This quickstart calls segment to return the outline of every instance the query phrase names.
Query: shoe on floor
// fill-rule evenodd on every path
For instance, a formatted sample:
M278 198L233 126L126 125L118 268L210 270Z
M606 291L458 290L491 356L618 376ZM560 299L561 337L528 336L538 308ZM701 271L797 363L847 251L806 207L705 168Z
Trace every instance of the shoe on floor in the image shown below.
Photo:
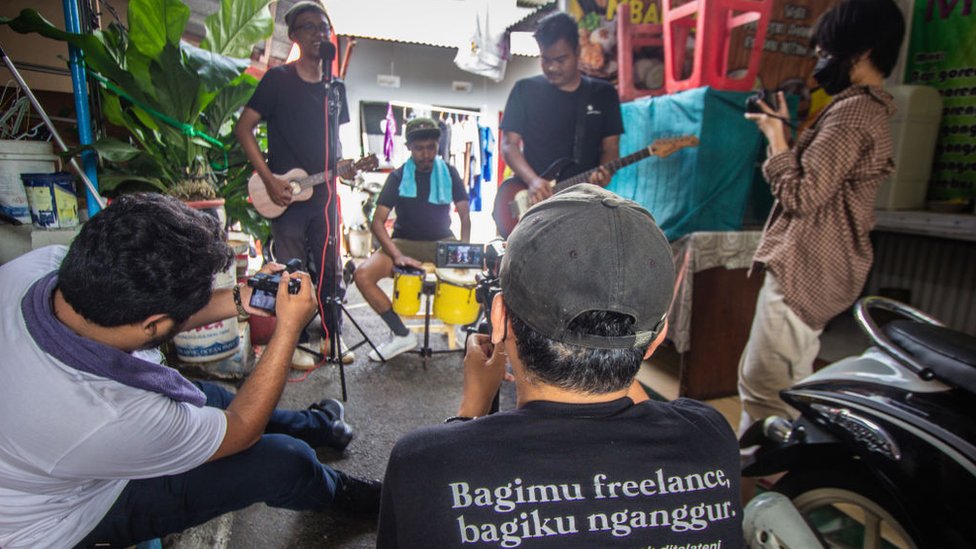
M340 345L341 361L343 365L348 365L353 363L355 359L355 353L348 348L342 338L340 338ZM330 339L323 339L321 348L324 355L328 356L331 351L330 346Z
M314 369L317 363L316 358L311 354L298 348L296 348L293 353L291 367L296 370L305 371Z
M362 515L378 515L380 504L380 497L382 484L379 480L371 479L361 479L347 474L340 471L336 471L339 481L332 505L338 510L351 514Z
M413 349L418 345L415 333L411 332L405 336L395 336L389 341L378 348L379 354L374 350L370 351L369 355L369 359L376 362L387 360Z
M353 439L355 435L353 428L344 421L344 407L341 402L335 399L328 398L320 401L309 406L309 409L322 413L331 422L331 434L330 439L327 445L342 452L350 443Z

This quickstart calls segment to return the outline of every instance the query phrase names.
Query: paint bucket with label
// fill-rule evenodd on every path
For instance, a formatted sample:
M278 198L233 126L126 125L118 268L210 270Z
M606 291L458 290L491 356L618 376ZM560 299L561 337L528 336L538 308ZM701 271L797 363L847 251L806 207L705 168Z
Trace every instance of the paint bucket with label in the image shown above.
M66 172L54 173L22 173L21 176L30 206L31 217L35 227L46 229L70 228L78 226L78 203L74 188L74 176Z
M172 339L178 359L183 362L195 363L219 360L233 355L237 352L240 342L237 317L232 317L191 330L179 333ZM236 266L232 263L229 269L217 274L214 284L215 289L232 288L236 282Z
M237 317L232 317L221 321L177 334L173 341L177 356L180 361L193 363L215 361L234 355L239 347L240 343ZM186 202L187 206L204 212L215 217L224 225L226 218L223 198L209 201ZM232 262L228 269L217 274L214 283L214 290L232 288L236 283L236 264Z

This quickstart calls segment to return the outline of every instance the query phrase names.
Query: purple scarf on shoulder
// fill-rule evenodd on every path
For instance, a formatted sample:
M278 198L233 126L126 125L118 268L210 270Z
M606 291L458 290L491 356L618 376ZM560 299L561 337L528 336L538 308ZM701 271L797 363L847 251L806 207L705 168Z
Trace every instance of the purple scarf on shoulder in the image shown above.
M181 402L185 402L202 408L207 401L203 392L174 369L138 358L113 347L79 336L58 320L53 311L52 296L58 281L57 272L51 272L34 283L23 298L21 307L29 333L41 349L63 363L78 370L116 381L127 386L161 394Z

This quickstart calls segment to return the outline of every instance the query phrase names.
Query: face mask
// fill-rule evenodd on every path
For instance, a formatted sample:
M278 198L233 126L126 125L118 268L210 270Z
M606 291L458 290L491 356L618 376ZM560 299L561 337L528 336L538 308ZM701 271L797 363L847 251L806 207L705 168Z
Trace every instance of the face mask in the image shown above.
M814 78L829 95L834 95L852 85L850 78L850 68L847 63L831 56L829 57L819 57L815 66L813 74Z

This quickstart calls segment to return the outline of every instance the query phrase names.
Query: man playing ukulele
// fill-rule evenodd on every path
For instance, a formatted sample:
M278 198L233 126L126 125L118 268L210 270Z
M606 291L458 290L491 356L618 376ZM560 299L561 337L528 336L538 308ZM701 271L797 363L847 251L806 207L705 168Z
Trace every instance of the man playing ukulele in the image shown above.
M323 314L323 326L329 334L335 334L341 319L337 309L326 306L329 295L335 287L335 299L342 299L345 293L336 245L338 228L330 225L339 201L330 185L317 185L310 200L292 203L292 191L288 182L275 176L299 167L310 174L324 171L326 162L325 92L320 46L330 38L331 30L325 9L318 2L301 1L285 14L289 37L302 51L297 61L268 70L244 110L234 131L257 174L261 177L273 202L280 206L288 206L284 213L271 221L275 257L281 262L294 258L310 259L315 270L319 271L318 296ZM346 160L339 164L340 149L338 135L329 135L328 170L347 167ZM338 123L347 123L349 119L345 88L341 81L334 80L333 87L338 89L339 109ZM263 119L268 125L268 158L266 163L253 131ZM313 368L316 361L308 354L296 349L292 365L303 370ZM351 352L343 352L343 363L351 363L354 357Z

